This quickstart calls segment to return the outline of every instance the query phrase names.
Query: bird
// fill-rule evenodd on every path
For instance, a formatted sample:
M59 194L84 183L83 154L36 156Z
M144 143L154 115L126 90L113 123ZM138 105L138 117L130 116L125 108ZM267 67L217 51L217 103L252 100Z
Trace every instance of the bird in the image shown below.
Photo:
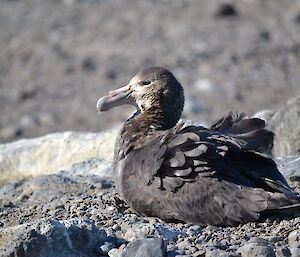
M170 71L161 67L149 67L136 74L126 86L111 91L97 101L97 108L100 113L124 104L134 105L136 112L125 121L118 134L115 144L113 166L116 189L120 196L133 211L142 216L157 217L167 222L181 222L201 225L234 226L249 222L257 221L265 217L271 216L281 211L292 210L300 207L300 199L298 194L294 192L278 169L274 161L262 152L272 146L274 134L265 128L265 121L257 118L248 118L244 115L231 112L217 121L208 128L200 126L189 125L180 120L184 105L184 90L180 83Z

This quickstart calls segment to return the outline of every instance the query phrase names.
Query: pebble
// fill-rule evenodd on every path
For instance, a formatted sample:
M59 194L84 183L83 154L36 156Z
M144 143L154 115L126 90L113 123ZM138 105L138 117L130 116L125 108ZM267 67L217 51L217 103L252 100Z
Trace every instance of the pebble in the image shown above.
M97 250L98 253L102 254L106 254L111 250L114 248L115 248L115 244L112 242L103 242L105 243L101 245Z
M268 244L268 240L265 238L258 237L254 237L250 239L249 242L252 243L267 244Z
M240 253L242 257L275 257L275 255L274 251L270 246L258 244L259 243L249 243L244 245L237 250L237 253Z
M215 16L220 18L223 17L233 17L238 15L238 13L234 5L230 3L221 3L218 7L217 11L216 12Z
M124 250L121 255L121 257L142 257L140 256L147 257L164 257L166 252L166 247L163 240L159 238L143 238L145 239L140 239L135 241L128 244Z
M276 257L290 257L291 255L290 250L286 247L280 247L282 248L277 248L276 251Z
M299 230L295 230L289 233L288 238L289 246L292 247L296 247L300 246L300 228Z
M300 245L299 244L299 247L295 248L290 248L291 257L300 257L300 247L299 249Z

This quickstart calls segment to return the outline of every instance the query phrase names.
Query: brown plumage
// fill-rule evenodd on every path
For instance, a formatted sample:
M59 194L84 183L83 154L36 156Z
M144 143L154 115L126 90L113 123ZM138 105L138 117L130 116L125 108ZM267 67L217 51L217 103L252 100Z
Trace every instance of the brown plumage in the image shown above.
M220 225L237 225L241 223L258 220L263 214L271 215L283 209L294 208L300 206L300 198L294 193L278 170L274 161L258 152L270 149L273 141L273 133L264 129L265 123L259 119L248 119L243 115L235 115L231 113L218 121L208 129L203 127L195 126L186 126L182 123L178 123L184 104L183 88L170 71L162 68L153 67L142 71L135 76L127 86L111 92L97 101L97 107L99 111L104 111L121 104L131 104L137 107L137 112L125 122L117 137L114 156L114 167L116 187L124 201L140 215L156 216L169 221L175 220L205 225L209 224Z

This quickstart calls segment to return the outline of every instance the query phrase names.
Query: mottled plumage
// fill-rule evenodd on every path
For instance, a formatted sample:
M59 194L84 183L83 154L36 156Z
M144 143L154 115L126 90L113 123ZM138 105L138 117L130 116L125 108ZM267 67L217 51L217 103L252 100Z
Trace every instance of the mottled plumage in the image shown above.
M194 223L204 225L210 224L219 225L234 225L257 220L265 213L270 215L279 210L300 206L300 198L294 193L278 170L273 160L263 155L258 151L265 151L271 148L273 140L273 133L265 129L265 122L257 118L247 119L244 114L236 115L231 113L218 121L208 129L200 126L187 126L183 123L178 123L184 104L183 89L172 73L165 69L156 67L151 67L137 74L128 85L115 91L111 91L108 96L102 97L97 104L98 111L105 111L120 104L133 104L137 109L137 113L125 122L117 137L114 156L115 183L118 191L125 202L140 215L156 216L169 221L174 220Z

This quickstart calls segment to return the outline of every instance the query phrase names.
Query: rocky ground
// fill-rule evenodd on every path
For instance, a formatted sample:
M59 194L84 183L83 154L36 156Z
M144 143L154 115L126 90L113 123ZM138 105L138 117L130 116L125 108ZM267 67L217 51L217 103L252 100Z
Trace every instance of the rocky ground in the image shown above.
M56 131L74 130L79 131L97 131L110 128L126 118L131 110L118 109L111 113L97 116L95 106L98 97L106 93L110 89L126 84L134 74L142 68L155 65L164 66L172 70L184 86L187 99L185 110L185 118L209 122L216 119L232 110L244 111L250 115L262 109L270 108L275 109L282 105L287 99L300 93L300 61L300 2L296 0L274 0L270 1L256 0L203 1L195 0L149 0L145 1L131 0L0 0L0 7L0 142L8 142L17 138L32 137Z
M2 178L13 170L18 172L11 179L17 182L5 183L0 189L0 256L74 257L85 256L135 257L189 257L231 257L237 256L248 257L300 257L300 210L296 210L291 216L285 213L236 227L199 226L194 224L166 223L154 217L139 217L121 200L115 190L113 179L114 175L111 168L111 157L106 152L113 143L116 133L114 129L103 133L93 134L59 133L35 139L18 141L0 146L0 159ZM281 154L286 157L275 158L279 168L296 192L300 192L300 183L299 126L293 126L300 122L300 97L291 100L276 112L264 111L256 115L267 119L269 126L278 128L278 137L275 141L273 155ZM94 147L84 148L88 140L96 141L99 146L99 156L103 155L107 160L100 158L91 158L75 164L70 168L53 173L55 169L59 171L61 152L71 152L74 147L76 153L82 144L83 153L78 154L85 159L94 155ZM56 163L52 167L52 174L42 175L43 165L46 169L52 163ZM69 165L75 160L66 156ZM35 173L28 172L31 166ZM51 156L44 160L43 156ZM289 129L288 134L284 128ZM28 159L29 154L32 158Z
M121 201L110 178L105 178L98 175L103 166L103 159L92 159L87 162L75 165L69 170L50 175L43 175L3 186L0 190L0 240L0 256L75 256L106 256L115 257L120 256L127 257L194 256L228 257L233 256L264 256L269 257L300 256L300 212L289 218L278 217L274 216L268 219L234 227L199 226L191 224L182 224L166 223L156 218L139 217ZM300 167L300 156L296 156L291 159L280 161L286 165L281 167L283 172L292 165Z

